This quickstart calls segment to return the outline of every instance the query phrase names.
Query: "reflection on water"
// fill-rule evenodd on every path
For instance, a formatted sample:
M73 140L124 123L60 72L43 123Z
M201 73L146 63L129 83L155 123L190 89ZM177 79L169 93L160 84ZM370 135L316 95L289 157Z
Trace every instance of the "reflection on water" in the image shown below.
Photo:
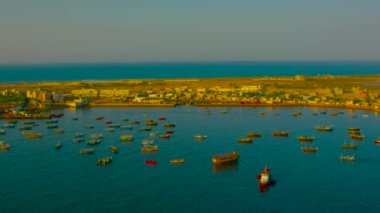
M231 163L231 164L215 165L212 167L212 171L215 172L233 171L237 171L238 169L238 164L236 163Z

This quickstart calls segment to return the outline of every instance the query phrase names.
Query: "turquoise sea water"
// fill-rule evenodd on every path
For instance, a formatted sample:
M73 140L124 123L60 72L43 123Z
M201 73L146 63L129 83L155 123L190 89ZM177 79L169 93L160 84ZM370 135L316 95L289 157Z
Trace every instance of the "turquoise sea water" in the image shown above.
M201 78L224 77L274 76L293 76L298 74L303 75L324 75L328 74L335 75L380 74L380 62L250 62L230 63L227 62L223 63L152 63L130 64L56 64L34 65L0 65L0 82L60 81L79 80L99 80L122 79L151 79L174 78Z
M45 129L44 121L37 121L40 125L33 130L45 133L44 139L27 139L22 137L18 129L23 121L19 121L15 129L7 129L7 135L0 135L0 139L12 145L9 152L0 152L0 194L1 212L148 212L376 212L380 207L378 179L380 175L380 147L372 143L375 138L380 137L379 116L371 112L359 111L346 111L336 117L329 117L329 113L340 111L336 109L302 108L255 108L249 107L217 108L178 107L176 108L95 108L72 110L59 110L54 112L66 114L59 121L59 127L65 129L65 133L57 136L50 130ZM176 124L172 138L168 140L154 139L160 149L158 153L144 154L140 152L141 141L149 137L147 132L139 132L138 128L144 125L145 120L166 117L168 121ZM85 143L77 144L72 142L73 133L104 133L104 141L95 147L96 151L94 155L79 155L79 149L88 147ZM211 156L220 153L229 152L236 149L241 157L236 165L221 169L213 166ZM366 138L361 142L355 142L359 147L357 151L345 152L340 148L344 141L351 142L347 135L348 127L360 127ZM265 193L259 191L256 176L266 165L271 169L272 175L277 183ZM106 126L104 122L110 120L115 123L128 124L123 118L136 119L143 122L132 130L117 130L112 133L105 131ZM296 140L297 135L314 136L316 140L312 143L320 148L318 154L308 154L301 152L300 148L303 144ZM252 144L237 144L238 138L245 136L248 131L261 131L264 137L255 140ZM341 153L355 153L358 159L355 163L341 162L338 158ZM96 167L96 160L103 156L113 156L113 163L104 167ZM121 134L133 134L136 139L131 143L120 143L118 139ZM316 132L315 125L334 125L334 132ZM277 130L289 131L291 135L287 138L272 137L271 132ZM185 165L169 165L169 159L186 158ZM209 139L202 141L194 141L195 134L207 134ZM158 160L158 166L145 166L145 159ZM119 154L112 154L109 150L109 145L116 145L119 150ZM161 122L151 131L166 132ZM55 149L55 142L61 142L64 146L59 150ZM329 110L326 115L312 115L323 110ZM298 110L304 114L297 117L290 116ZM93 124L96 128L88 130L84 127L88 124ZM104 121L95 121L97 116L105 116ZM79 116L78 122L70 119L75 116ZM226 110L228 114L221 114L220 110ZM258 114L265 111L265 115Z

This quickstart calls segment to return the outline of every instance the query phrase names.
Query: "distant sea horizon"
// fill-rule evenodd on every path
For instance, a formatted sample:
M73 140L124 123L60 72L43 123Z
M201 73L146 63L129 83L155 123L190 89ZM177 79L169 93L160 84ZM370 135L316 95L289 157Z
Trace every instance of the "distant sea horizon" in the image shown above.
M287 76L303 75L308 76L333 75L380 75L380 61L221 61L219 62L142 62L120 63L47 63L25 64L0 64L0 83L32 82L47 81L70 81L93 80L111 80L134 79L162 79L185 78L215 78L236 77Z

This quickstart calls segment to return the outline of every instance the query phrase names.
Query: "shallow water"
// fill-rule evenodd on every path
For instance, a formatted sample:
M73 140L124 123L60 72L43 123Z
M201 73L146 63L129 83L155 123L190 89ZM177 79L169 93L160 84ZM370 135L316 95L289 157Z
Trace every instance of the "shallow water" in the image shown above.
M98 108L80 109L76 111L65 109L54 112L66 114L59 120L59 127L65 129L65 134L57 135L45 128L44 121L37 121L41 125L33 128L46 136L42 139L25 139L17 128L21 126L21 120L15 129L7 129L7 135L0 135L0 140L11 144L11 151L0 153L0 201L4 212L33 212L50 211L103 212L107 211L148 212L207 212L229 212L233 211L248 212L302 212L306 211L317 212L355 211L372 212L380 208L378 178L380 174L380 147L372 143L375 138L380 137L379 118L375 113L360 111L349 111L332 118L328 113L340 111L335 109L301 108L255 108L249 107L221 108L176 107L178 108L132 108L128 109ZM141 141L149 137L147 132L137 131L150 118L157 120L161 116L176 124L172 138L168 140L153 139L160 149L158 153L144 154L140 153ZM87 147L86 143L72 143L73 134L78 132L91 133L104 133L104 139L102 144L95 146L95 155L79 155L79 149ZM235 150L240 154L239 162L235 165L220 169L213 166L210 156ZM347 127L360 127L366 137L364 141L356 142L360 148L356 151L344 152L341 148L343 141L351 142L347 135ZM256 176L267 165L270 169L277 184L264 193L259 191ZM105 121L129 125L123 118L136 119L142 122L132 130L117 130L112 133L105 131ZM299 135L312 136L316 138L313 144L319 147L318 154L307 154L300 151L302 144L295 139ZM244 137L248 131L259 131L263 133L262 138L257 139L251 144L237 144L238 138ZM341 162L338 158L341 153L355 153L358 159L355 163ZM104 156L113 156L113 163L104 167L96 167L96 159ZM122 134L132 134L136 137L133 143L120 143L118 138ZM315 132L315 125L334 125L334 132ZM271 133L277 129L291 132L288 138L273 137ZM170 165L169 159L186 158L185 165ZM196 134L208 134L208 139L201 141L193 140ZM149 159L158 160L158 166L146 166L144 161ZM163 121L159 121L159 126L153 127L153 131L164 132ZM109 150L109 145L116 145L119 150L119 154L112 154ZM64 146L59 150L55 149L55 142L61 142ZM328 110L327 115L312 115L323 110ZM297 111L302 111L302 115L298 117L290 116ZM104 121L95 121L97 116L105 116ZM93 124L95 129L84 129L87 124ZM77 122L70 119L76 116L80 117ZM220 110L226 110L227 114L221 114ZM368 113L368 118L362 117ZM258 114L265 111L265 115Z

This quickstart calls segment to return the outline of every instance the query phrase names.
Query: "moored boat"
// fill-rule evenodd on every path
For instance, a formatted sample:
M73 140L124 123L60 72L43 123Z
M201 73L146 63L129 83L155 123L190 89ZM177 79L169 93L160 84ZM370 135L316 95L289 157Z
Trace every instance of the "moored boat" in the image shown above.
M103 134L90 134L89 137L89 139L103 139Z
M380 144L380 138L379 138L375 140L374 141L375 144Z
M172 159L171 161L170 159L170 164L184 164L185 163L185 159Z
M87 143L89 145L97 145L101 143L102 142L101 139L89 139Z
M158 136L160 137L158 138L165 139L170 139L171 135L169 134L163 134Z
M121 135L119 138L120 141L123 142L130 142L134 140L134 136L132 135Z
M135 124L140 124L140 121L136 120L132 120L131 119L130 124L137 125Z
M273 136L282 137L286 137L290 134L288 132L284 131L276 131L272 133Z
M143 127L139 128L139 131L151 131L152 128L150 127Z
M238 143L252 143L253 141L253 139L251 138L239 138L238 141Z
M95 149L91 149L93 148L89 149L80 149L79 152L81 154L93 154L95 151Z
M121 124L114 123L114 124L107 125L109 126L107 127L114 128L120 128L121 126Z
M113 153L118 153L118 151L117 147L113 146L110 146L110 151Z
M154 137L158 136L160 134L157 132L151 132L150 131L149 136Z
M82 137L75 137L74 139L73 137L73 142L76 143L80 143L85 141L86 140Z
M348 161L352 161L356 160L356 158L354 154L352 155L345 155L341 154L339 157L340 160Z
M53 119L45 121L45 124L54 124L60 122L56 119Z
M150 165L154 166L157 165L157 161L155 160L146 160L145 163L146 165Z
M104 116L100 116L95 118L97 120L103 120L104 118Z
M237 161L239 157L239 154L235 151L234 151L231 153L217 155L212 157L212 162L215 164L219 164L217 165L224 164L233 163Z
M86 124L85 129L93 129L95 127L92 125L87 125Z
M159 150L158 145L143 145L141 149L142 152L157 152Z
M103 158L98 159L96 163L96 165L100 166L104 166L109 164L112 163L112 159L113 161L112 157L101 157Z
M170 130L164 132L167 134L174 134L174 131Z
M61 143L57 143L56 142L55 147L57 150L61 148L62 146L62 144Z
M16 124L10 123L6 123L2 125L4 126L2 127L7 128L15 128Z
M176 126L175 124L171 123L166 123L165 122L164 127L168 128L172 128Z
M106 121L105 124L108 125L114 123L111 121Z
M119 127L121 128L119 129L124 130L132 130L133 128L133 126L124 125Z
M259 182L259 184L264 186L269 185L274 183L272 179L271 180L270 171L265 165L265 167L262 172L258 175L257 174L257 179Z
M44 126L48 129L54 129L59 127L58 124L57 124L51 123L53 124L47 124Z
M331 126L316 126L316 130L319 131L331 132L333 129L333 127Z
M299 136L298 135L297 139L302 142L313 142L314 138L314 137Z
M0 141L0 151L6 151L10 149L10 145L2 141Z
M146 125L149 126L156 126L159 124L157 122L151 119L150 119L146 121Z
M5 135L6 134L6 130L2 129L0 129L0 135Z
M351 139L358 140L364 140L365 136L360 134L350 134Z
M197 140L203 140L207 139L207 135L196 135L193 137Z
M22 133L25 137L30 138L36 139L37 138L42 138L43 136L43 134L41 133L30 131L22 131Z
M19 130L31 130L32 128L32 126L28 126L27 125L19 127Z
M163 121L167 120L166 119L165 117L159 117L158 120Z
M142 144L145 145L150 145L154 143L154 141L149 139L146 139L142 141Z
M55 129L52 131L56 134L63 134L64 133L64 129Z
M348 143L344 143L342 146L343 149L356 149L359 147L357 145L353 143L349 144Z
M254 138L260 138L262 135L262 133L256 132L248 132L247 135L247 137Z
M106 128L105 130L109 132L114 132L115 130L115 128Z
M319 151L318 147L313 147L303 146L305 147L301 147L301 150L306 153L315 153Z

